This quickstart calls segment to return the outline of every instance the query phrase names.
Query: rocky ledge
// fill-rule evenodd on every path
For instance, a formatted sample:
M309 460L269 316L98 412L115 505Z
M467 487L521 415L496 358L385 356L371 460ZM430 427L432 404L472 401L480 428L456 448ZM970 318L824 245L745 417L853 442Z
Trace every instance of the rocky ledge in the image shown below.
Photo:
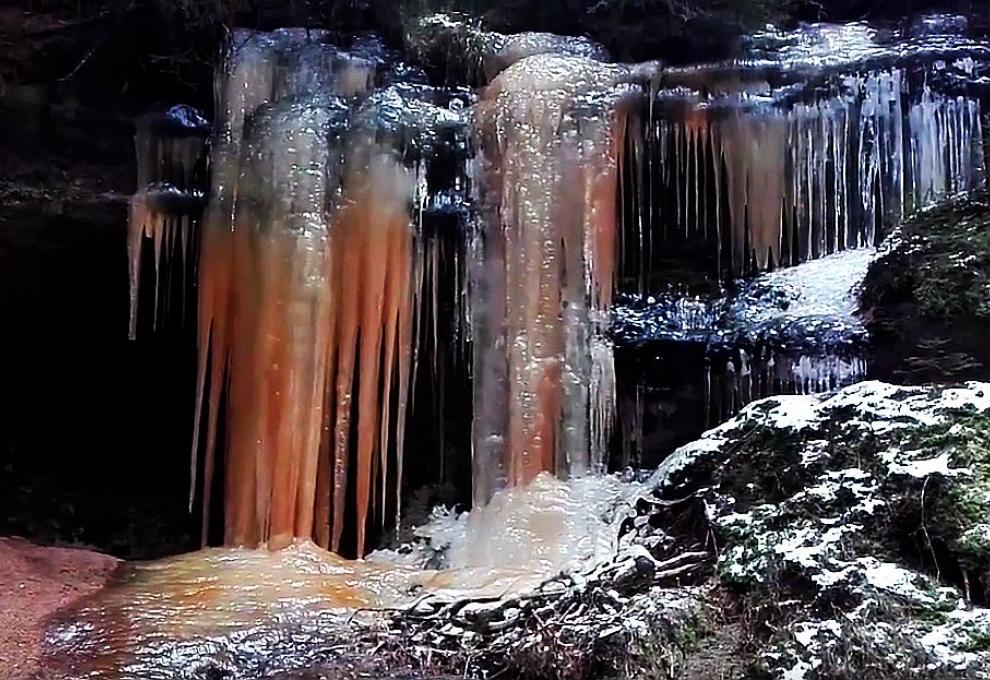
M990 583L990 384L970 383L961 387L902 387L866 381L829 396L791 396L763 400L668 459L655 476L655 495L664 500L694 496L704 501L717 554L717 580L748 605L753 643L751 672L779 678L912 677L990 678L990 610L985 609Z

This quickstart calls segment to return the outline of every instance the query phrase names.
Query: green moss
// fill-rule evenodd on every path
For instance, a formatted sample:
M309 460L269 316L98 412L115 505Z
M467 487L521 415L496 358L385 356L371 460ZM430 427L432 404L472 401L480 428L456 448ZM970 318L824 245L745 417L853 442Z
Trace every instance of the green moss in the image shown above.
M918 489L910 496L912 504L920 504L919 493L927 493L928 506L922 519L923 527L930 539L940 541L955 555L963 569L980 573L990 571L990 471L990 414L961 413L944 424L923 429L910 436L900 445L924 451L925 456L949 455L950 464L957 474L949 479L930 480L926 488Z
M973 630L967 631L967 641L960 645L960 650L964 652L973 653L983 653L990 649L990 629L984 629L982 630Z
M945 491L937 501L935 517L941 529L948 534L949 545L959 553L962 560L968 568L982 570L990 568L990 547L986 538L987 532L981 531L990 517L990 416L982 415L966 418L956 424L946 436L952 440L946 444L954 465L968 468L968 474L960 478Z
M946 624L949 620L949 615L952 610L947 611L943 608L938 606L934 606L930 608L917 608L910 611L911 618L917 621L925 623L934 628Z
M860 503L849 488L839 483L834 495L794 494L824 471L860 468L882 482L886 511L859 518L865 529L840 547L848 560L860 555L889 556L900 554L911 544L919 546L921 561L927 561L935 547L948 553L962 570L979 576L990 572L990 414L961 410L945 414L945 422L928 427L895 428L867 436L861 427L847 427L852 414L834 413L814 431L796 437L793 432L761 426L759 413L754 413L752 428L740 433L739 443L714 474L721 493L732 498L737 512L749 513L749 521L720 525L720 539L726 547L718 566L722 582L745 588L760 582L771 558L768 544L786 537L791 526L799 526L817 517L839 516ZM916 479L906 475L890 475L882 451L901 451L901 461L932 459L947 454L953 475ZM823 448L820 456L808 461L801 458L812 440Z
M914 300L922 315L932 319L954 319L962 316L990 322L990 196L985 192L978 192L967 198L919 213L910 219L891 237L895 245L871 267L863 293L865 307L873 308L887 303Z
M958 539L956 544L961 552L972 556L982 561L990 562L990 524L984 523L965 531Z
M776 401L768 400L754 406L745 428L726 435L739 443L726 454L731 461L730 467L721 469L719 481L723 492L733 496L743 511L753 504L778 502L788 497L804 486L807 471L802 464L802 452L806 447L804 441L787 430L765 424L766 414L778 406Z

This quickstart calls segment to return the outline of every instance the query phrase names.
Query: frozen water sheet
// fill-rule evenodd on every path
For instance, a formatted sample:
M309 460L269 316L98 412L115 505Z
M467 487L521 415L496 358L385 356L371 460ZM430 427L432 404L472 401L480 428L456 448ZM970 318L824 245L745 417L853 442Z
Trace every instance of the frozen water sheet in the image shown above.
M49 665L56 678L119 680L135 677L164 680L213 668L228 669L236 677L267 677L278 671L300 670L327 659L328 649L355 634L355 625L387 625L388 612L413 607L426 596L448 601L512 597L529 593L560 573L589 573L608 563L619 550L620 528L645 485L612 477L590 477L564 482L544 473L526 487L499 491L490 506L460 516L440 515L418 531L421 543L411 551L374 553L366 560L345 560L302 539L280 549L216 548L154 562L125 565L108 587L54 621L48 635ZM437 554L445 556L443 570L424 568Z

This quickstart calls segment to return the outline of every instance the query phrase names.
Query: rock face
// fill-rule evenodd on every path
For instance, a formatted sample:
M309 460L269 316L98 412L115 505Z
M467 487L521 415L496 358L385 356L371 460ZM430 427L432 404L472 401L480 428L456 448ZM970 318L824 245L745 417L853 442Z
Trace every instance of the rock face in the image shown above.
M82 550L40 547L21 540L0 538L0 676L5 680L17 680L30 677L39 669L38 663L47 619L59 608L70 605L84 596L101 588L118 565L118 560L108 556Z
M673 454L653 478L661 500L697 496L705 503L718 553L718 580L748 603L758 645L753 666L774 678L884 677L990 677L990 610L984 608L990 588L990 384L970 383L963 387L902 387L866 381L829 396L794 396L771 398L749 406L738 417Z

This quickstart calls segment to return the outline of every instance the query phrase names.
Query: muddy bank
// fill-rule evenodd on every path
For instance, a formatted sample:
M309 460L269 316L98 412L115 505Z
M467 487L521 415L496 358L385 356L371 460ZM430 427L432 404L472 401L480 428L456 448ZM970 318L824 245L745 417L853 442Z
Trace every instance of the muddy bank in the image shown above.
M31 677L34 672L44 670L39 664L44 632L49 617L59 608L71 605L87 595L103 587L119 563L115 558L86 550L38 546L20 539L0 538L0 676L5 680L18 680Z

